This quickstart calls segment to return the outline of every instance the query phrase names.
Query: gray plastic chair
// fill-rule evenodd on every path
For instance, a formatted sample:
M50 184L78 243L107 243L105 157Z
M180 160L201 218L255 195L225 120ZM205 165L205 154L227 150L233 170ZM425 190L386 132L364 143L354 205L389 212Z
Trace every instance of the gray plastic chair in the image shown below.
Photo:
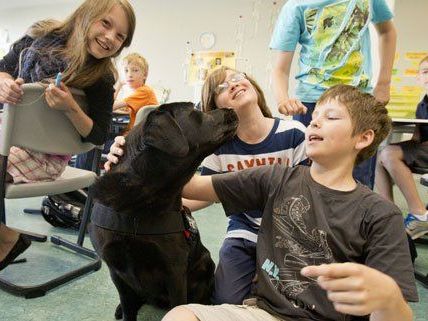
M160 105L148 105L139 109L136 115L134 126L142 121L147 117L150 112L156 109Z
M44 87L38 84L24 84L22 88L24 92L22 102L16 105L5 104L1 118L0 149L0 164L1 168L0 187L0 220L6 225L5 199L14 199L59 194L89 187L93 184L96 178L95 170L101 154L100 147L89 143L82 143L80 135L63 112L54 110L48 107L44 97ZM22 147L41 152L62 155L69 155L87 152L95 148L97 149L93 162L92 172L67 166L65 172L56 181L19 184L6 183L6 169L10 146ZM44 295L47 291L89 272L98 270L101 266L101 261L94 251L84 248L83 243L85 235L85 230L90 217L90 211L92 207L92 195L90 188L86 202L78 236L77 243L70 242L58 236L50 237L51 242L59 246L63 246L91 259L89 264L71 271L66 272L58 277L45 283L31 286L19 286L12 283L0 276L0 288L13 294L30 298ZM83 92L78 90L72 90L73 96L81 107L86 108L86 100ZM33 239L40 241L46 241L46 236L36 235ZM13 269L13 265L6 269Z

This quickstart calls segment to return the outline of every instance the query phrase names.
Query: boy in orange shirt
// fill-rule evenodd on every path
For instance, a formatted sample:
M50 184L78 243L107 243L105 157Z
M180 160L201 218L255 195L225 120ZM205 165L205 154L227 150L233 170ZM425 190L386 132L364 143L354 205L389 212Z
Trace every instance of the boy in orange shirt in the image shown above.
M148 64L145 58L137 53L132 53L123 58L124 66L124 72L126 79L126 84L132 92L130 95L122 99L118 98L118 95L122 88L124 83L120 82L115 92L115 101L113 106L113 110L116 111L120 109L124 109L130 114L129 130L134 125L137 112L141 108L148 105L157 105L158 103L155 93L150 87L145 84L148 74Z

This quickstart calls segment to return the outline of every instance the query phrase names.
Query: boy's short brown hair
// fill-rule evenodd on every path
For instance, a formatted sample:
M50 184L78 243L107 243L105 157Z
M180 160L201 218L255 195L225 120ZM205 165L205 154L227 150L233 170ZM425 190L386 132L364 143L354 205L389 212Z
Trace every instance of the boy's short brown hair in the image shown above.
M353 131L352 135L360 134L371 129L374 131L374 140L370 145L360 151L356 159L356 164L357 164L369 158L375 154L379 145L388 135L392 127L392 122L384 103L377 101L373 95L361 92L358 88L348 85L336 85L325 92L319 99L317 103L318 104L324 103L330 100L336 100L345 106L350 114L353 127Z
M126 63L133 63L139 66L144 74L146 75L148 74L148 70L149 68L147 60L141 55L137 53L131 53L129 54L123 58L123 62Z

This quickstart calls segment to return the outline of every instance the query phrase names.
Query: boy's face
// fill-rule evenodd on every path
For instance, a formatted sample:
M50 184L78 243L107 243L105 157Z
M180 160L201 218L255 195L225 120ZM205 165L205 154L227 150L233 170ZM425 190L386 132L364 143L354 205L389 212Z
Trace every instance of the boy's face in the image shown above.
M346 107L336 100L330 100L317 105L312 115L312 120L306 131L305 136L306 150L307 156L315 162L326 165L332 165L336 163L341 162L345 159L350 159L355 160L357 153L356 146L359 135L352 136L353 128L351 117Z
M421 86L422 86L426 93L428 93L428 61L425 61L420 64L419 71L417 78L418 81Z
M131 62L129 63L125 63L124 67L124 71L126 82L130 87L135 89L144 85L147 76L146 74L138 64Z

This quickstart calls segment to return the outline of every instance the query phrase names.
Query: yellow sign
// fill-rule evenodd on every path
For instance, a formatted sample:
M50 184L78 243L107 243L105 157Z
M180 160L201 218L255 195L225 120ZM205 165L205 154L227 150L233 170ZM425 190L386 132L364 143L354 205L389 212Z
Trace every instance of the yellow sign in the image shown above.
M428 55L428 52L409 52L405 53L405 58L408 60L416 60L420 61L421 60L426 56Z
M236 60L234 52L220 51L203 51L199 52L191 53L191 58L189 68L189 72L188 83L191 84L200 83L204 81L209 73L216 69L221 68L219 67L224 66L235 69L236 67Z

